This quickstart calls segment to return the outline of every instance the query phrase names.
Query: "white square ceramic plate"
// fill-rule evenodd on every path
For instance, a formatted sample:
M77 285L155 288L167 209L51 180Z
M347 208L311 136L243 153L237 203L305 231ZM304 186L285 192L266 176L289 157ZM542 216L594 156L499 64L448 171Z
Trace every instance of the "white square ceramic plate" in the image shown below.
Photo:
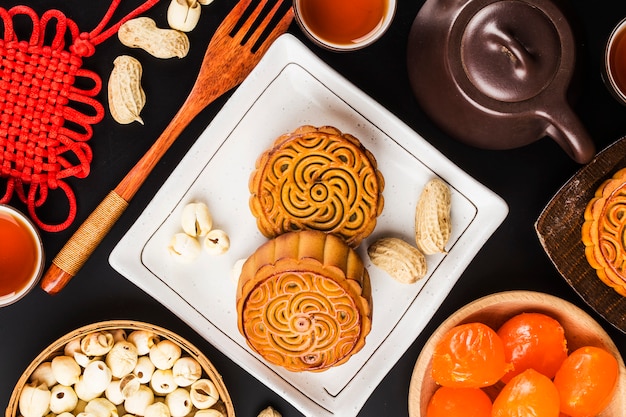
M508 207L502 200L453 164L412 130L318 59L293 36L284 34L271 48L256 68L236 91L203 133L110 256L111 266L170 309L230 358L285 398L307 416L354 416L388 371L424 328L470 261L507 215ZM250 254L266 240L260 233L248 206L248 182L257 158L279 136L305 124L334 126L344 132L354 134L374 154L385 180L385 206L373 234L360 245L359 251L370 273L373 293L373 323L364 348L345 364L320 373L295 373L270 365L250 350L237 330L235 300L236 285L232 278L233 265ZM369 262L365 249L374 239L393 235L414 243L414 216L417 199L426 182L437 175L452 188L452 232L447 255L427 256L429 275L414 285L400 285ZM215 227L227 231L231 240L230 252L219 257L203 256L190 264L181 264L169 256L167 247L172 235L181 231L180 217L183 206L192 201L206 201L212 213Z

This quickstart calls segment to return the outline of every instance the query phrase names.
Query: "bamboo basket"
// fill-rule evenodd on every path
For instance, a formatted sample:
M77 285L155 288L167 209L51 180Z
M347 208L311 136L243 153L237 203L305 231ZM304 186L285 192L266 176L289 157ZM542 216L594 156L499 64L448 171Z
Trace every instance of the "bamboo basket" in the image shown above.
M432 365L432 356L436 345L450 329L457 325L476 321L484 323L494 329L499 328L506 320L522 312L538 312L546 314L559 321L564 329L570 352L580 347L589 345L605 348L614 355L618 362L620 373L616 390L610 403L597 417L622 417L626 415L626 369L619 351L610 337L596 321L580 308L560 298L540 292L517 290L489 295L472 302L461 308L440 325L426 343L415 364L409 388L409 417L425 417L428 401L438 386L431 377ZM494 386L484 390L493 400L502 386Z
M79 339L95 331L108 331L125 330L129 333L135 330L142 330L151 331L162 339L168 339L181 347L183 355L187 354L197 360L203 369L203 377L209 378L215 385L221 398L213 408L219 409L226 417L235 417L235 412L231 399L221 376L213 365L202 352L184 338L166 329L148 323L126 320L114 320L95 323L77 329L58 339L39 354L26 369L16 384L6 410L5 417L19 417L19 399L23 388L28 382L33 372L41 363L52 360L56 356L63 354L64 345L75 339Z

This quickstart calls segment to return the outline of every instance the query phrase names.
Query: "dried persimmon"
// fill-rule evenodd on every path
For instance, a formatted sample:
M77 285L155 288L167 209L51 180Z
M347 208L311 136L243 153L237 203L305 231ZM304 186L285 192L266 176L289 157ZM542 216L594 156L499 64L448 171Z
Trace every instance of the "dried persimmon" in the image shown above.
M436 345L432 360L432 377L439 385L453 387L469 387L478 388L493 385L510 369L510 365L506 363L502 341L493 329L483 323L475 322L456 326L449 330Z
M578 349L571 353L558 370L554 379L554 383L559 393L562 412L571 417L583 417L594 416L604 410L610 402L618 382L619 366L615 357L605 349L591 346L586 346Z
M532 312L518 314L509 319L496 332L503 342L506 361L513 365L513 369L506 373L501 380L506 383L516 375L527 369L532 368L552 379L568 354L567 345L563 327L556 319L541 313Z
M426 417L491 417L492 402L486 393L479 388L462 388L440 387L435 392L429 401L427 408Z
M512 378L504 387L493 402L492 417L559 417L560 413L560 409L559 394L552 380L546 376L530 368Z

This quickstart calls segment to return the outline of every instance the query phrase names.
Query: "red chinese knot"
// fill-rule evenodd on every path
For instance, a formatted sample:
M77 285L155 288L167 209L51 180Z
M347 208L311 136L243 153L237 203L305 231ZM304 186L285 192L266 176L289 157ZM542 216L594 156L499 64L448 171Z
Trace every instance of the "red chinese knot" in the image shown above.
M7 10L0 7L0 23L3 27L3 35L0 39L0 177L7 179L5 193L0 195L0 203L8 203L15 193L27 206L30 217L43 230L54 232L66 229L76 217L76 197L66 180L71 177L84 178L89 174L93 153L88 143L93 133L92 125L101 121L104 115L104 108L96 98L103 85L98 73L82 68L83 58L94 54L96 46L114 34L125 21L136 16L156 4L159 0L147 0L113 26L104 30L121 0L114 0L99 25L90 33L80 32L76 23L57 10L48 10L40 17L28 6L16 6ZM53 225L42 222L35 210L46 202L49 190L58 190L64 193L69 203L69 213L63 222ZM19 15L32 20L32 31L29 39L19 39L14 29L14 18ZM75 85L77 80L92 87L84 90Z

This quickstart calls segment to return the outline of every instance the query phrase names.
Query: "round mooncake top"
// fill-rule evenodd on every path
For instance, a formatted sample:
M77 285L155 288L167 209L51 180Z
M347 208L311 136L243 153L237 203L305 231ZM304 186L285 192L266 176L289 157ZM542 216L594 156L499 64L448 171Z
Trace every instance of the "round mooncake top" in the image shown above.
M378 170L375 158L354 136L342 133L334 127L324 127L302 126L292 133L279 137L270 148L259 157L249 183L251 211L257 219L258 228L265 237L272 238L286 232L311 229L335 234L343 238L351 247L355 247L374 230L377 218L382 211L384 202L382 194L384 183L382 175Z
M598 189L594 197L588 204L585 211L585 221L582 228L582 240L586 247L585 252L587 260L596 271L599 278L621 295L626 296L626 169L621 169L610 179L604 182Z
M287 232L263 244L246 260L240 276L237 293L238 327L250 347L271 363L293 371L322 371L345 362L364 346L366 336L371 328L371 291L368 274L358 254L348 246L341 238L318 231Z

